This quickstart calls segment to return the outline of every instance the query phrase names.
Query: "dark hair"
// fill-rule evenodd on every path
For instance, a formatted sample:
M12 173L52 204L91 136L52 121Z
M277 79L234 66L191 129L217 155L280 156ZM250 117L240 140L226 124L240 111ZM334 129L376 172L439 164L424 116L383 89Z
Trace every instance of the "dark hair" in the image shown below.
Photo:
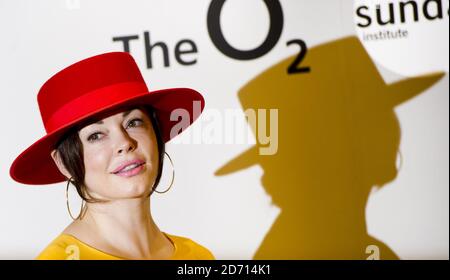
M78 126L74 127L65 134L61 138L56 145L56 150L61 161L72 177L72 182L75 186L80 197L87 202L106 202L102 200L95 199L90 196L84 183L85 173L85 169L83 157L83 146L80 138L78 132L86 123L86 122ZM159 154L159 160L157 177L149 195L150 196L159 184L162 172L165 149L165 143L163 142L162 135L157 117L154 109L149 106L142 106L130 107L132 108L142 108L147 114L152 123L156 138Z

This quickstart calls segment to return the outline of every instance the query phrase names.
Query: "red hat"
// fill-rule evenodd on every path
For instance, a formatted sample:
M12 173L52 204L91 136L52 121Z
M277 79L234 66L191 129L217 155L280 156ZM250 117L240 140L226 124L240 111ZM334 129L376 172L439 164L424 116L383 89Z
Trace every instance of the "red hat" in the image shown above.
M171 140L171 128L178 123L170 120L170 113L176 109L183 109L190 113L190 123L181 130L183 131L196 120L199 114L194 114L193 102L200 102L200 113L204 109L204 100L201 94L190 88L173 88L154 91L149 91L136 63L131 55L125 52L112 52L91 57L76 63L62 70L49 79L41 88L38 94L38 102L42 120L46 130L47 134L24 151L15 159L10 168L10 176L17 182L34 185L55 183L67 180L59 171L50 154L57 142L70 128L104 112L124 106L150 105L154 108L160 125L161 133L164 142Z

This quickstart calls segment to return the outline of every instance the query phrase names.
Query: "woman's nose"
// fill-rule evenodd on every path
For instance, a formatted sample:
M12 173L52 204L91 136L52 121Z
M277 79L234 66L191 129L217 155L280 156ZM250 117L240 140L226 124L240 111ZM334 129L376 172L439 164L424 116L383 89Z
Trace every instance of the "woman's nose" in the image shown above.
M121 130L117 133L116 140L116 146L115 148L116 154L122 154L127 153L132 151L136 148L137 144L135 140L129 136L129 135L126 130L124 132L124 129L119 129Z

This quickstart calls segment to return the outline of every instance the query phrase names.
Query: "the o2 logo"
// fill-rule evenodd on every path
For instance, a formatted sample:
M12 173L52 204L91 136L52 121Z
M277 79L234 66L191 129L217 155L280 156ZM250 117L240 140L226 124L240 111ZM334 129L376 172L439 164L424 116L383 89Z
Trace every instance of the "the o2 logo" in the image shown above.
M261 45L254 49L246 51L236 49L229 44L224 37L220 23L221 14L223 6L227 0L212 0L208 11L207 20L207 24L209 35L216 48L228 57L240 60L250 60L258 58L270 52L277 43L282 33L284 19L281 5L278 0L263 0L268 9L270 17L270 26L268 34L265 40Z
M270 52L277 44L282 34L284 22L284 17L282 7L279 0L261 0L267 8L269 13L269 30L262 44L250 50L241 50L234 47L228 42L224 36L220 20L223 8L226 0L211 0L206 17L207 17L207 27L209 36L214 46L224 55L233 59L243 61L247 61L259 58ZM196 43L191 39L184 39L176 43L173 51L175 59L179 65L190 66L197 64L197 59L192 56L198 54L198 48ZM144 31L144 44L147 66L150 69L154 67L152 56L154 50L160 48L163 54L164 67L171 67L170 47L163 41L153 42L149 31ZM287 42L287 46L296 45L299 47L299 52L294 60L286 70L289 74L302 73L307 73L311 71L310 67L301 65L308 52L307 44L302 39L294 39ZM138 33L126 36L118 36L111 38L115 42L119 41L123 43L124 51L131 52L131 42L139 39Z
M254 49L250 50L240 50L233 47L227 42L223 34L221 25L220 24L221 12L226 0L212 0L208 11L207 22L209 35L213 43L218 50L225 55L231 58L239 60L252 60L263 56L272 50L279 40L283 30L284 18L282 8L279 0L262 0L268 9L270 18L270 26L269 31L263 43ZM300 51L297 57L287 70L289 74L310 72L310 67L301 67L300 65L307 53L307 44L302 40L296 39L287 42L287 46L294 44L298 45L300 47Z

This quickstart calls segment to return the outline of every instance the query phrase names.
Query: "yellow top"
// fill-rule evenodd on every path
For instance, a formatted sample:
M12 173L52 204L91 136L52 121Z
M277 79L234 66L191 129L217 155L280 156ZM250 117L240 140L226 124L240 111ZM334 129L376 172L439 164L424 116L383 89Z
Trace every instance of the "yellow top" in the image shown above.
M93 247L83 242L71 235L65 234L61 234L54 240L41 252L37 258L39 260L126 260L123 258L108 254ZM173 254L170 260L213 260L215 259L212 253L207 249L201 245L187 238L163 233L172 243L175 249Z

